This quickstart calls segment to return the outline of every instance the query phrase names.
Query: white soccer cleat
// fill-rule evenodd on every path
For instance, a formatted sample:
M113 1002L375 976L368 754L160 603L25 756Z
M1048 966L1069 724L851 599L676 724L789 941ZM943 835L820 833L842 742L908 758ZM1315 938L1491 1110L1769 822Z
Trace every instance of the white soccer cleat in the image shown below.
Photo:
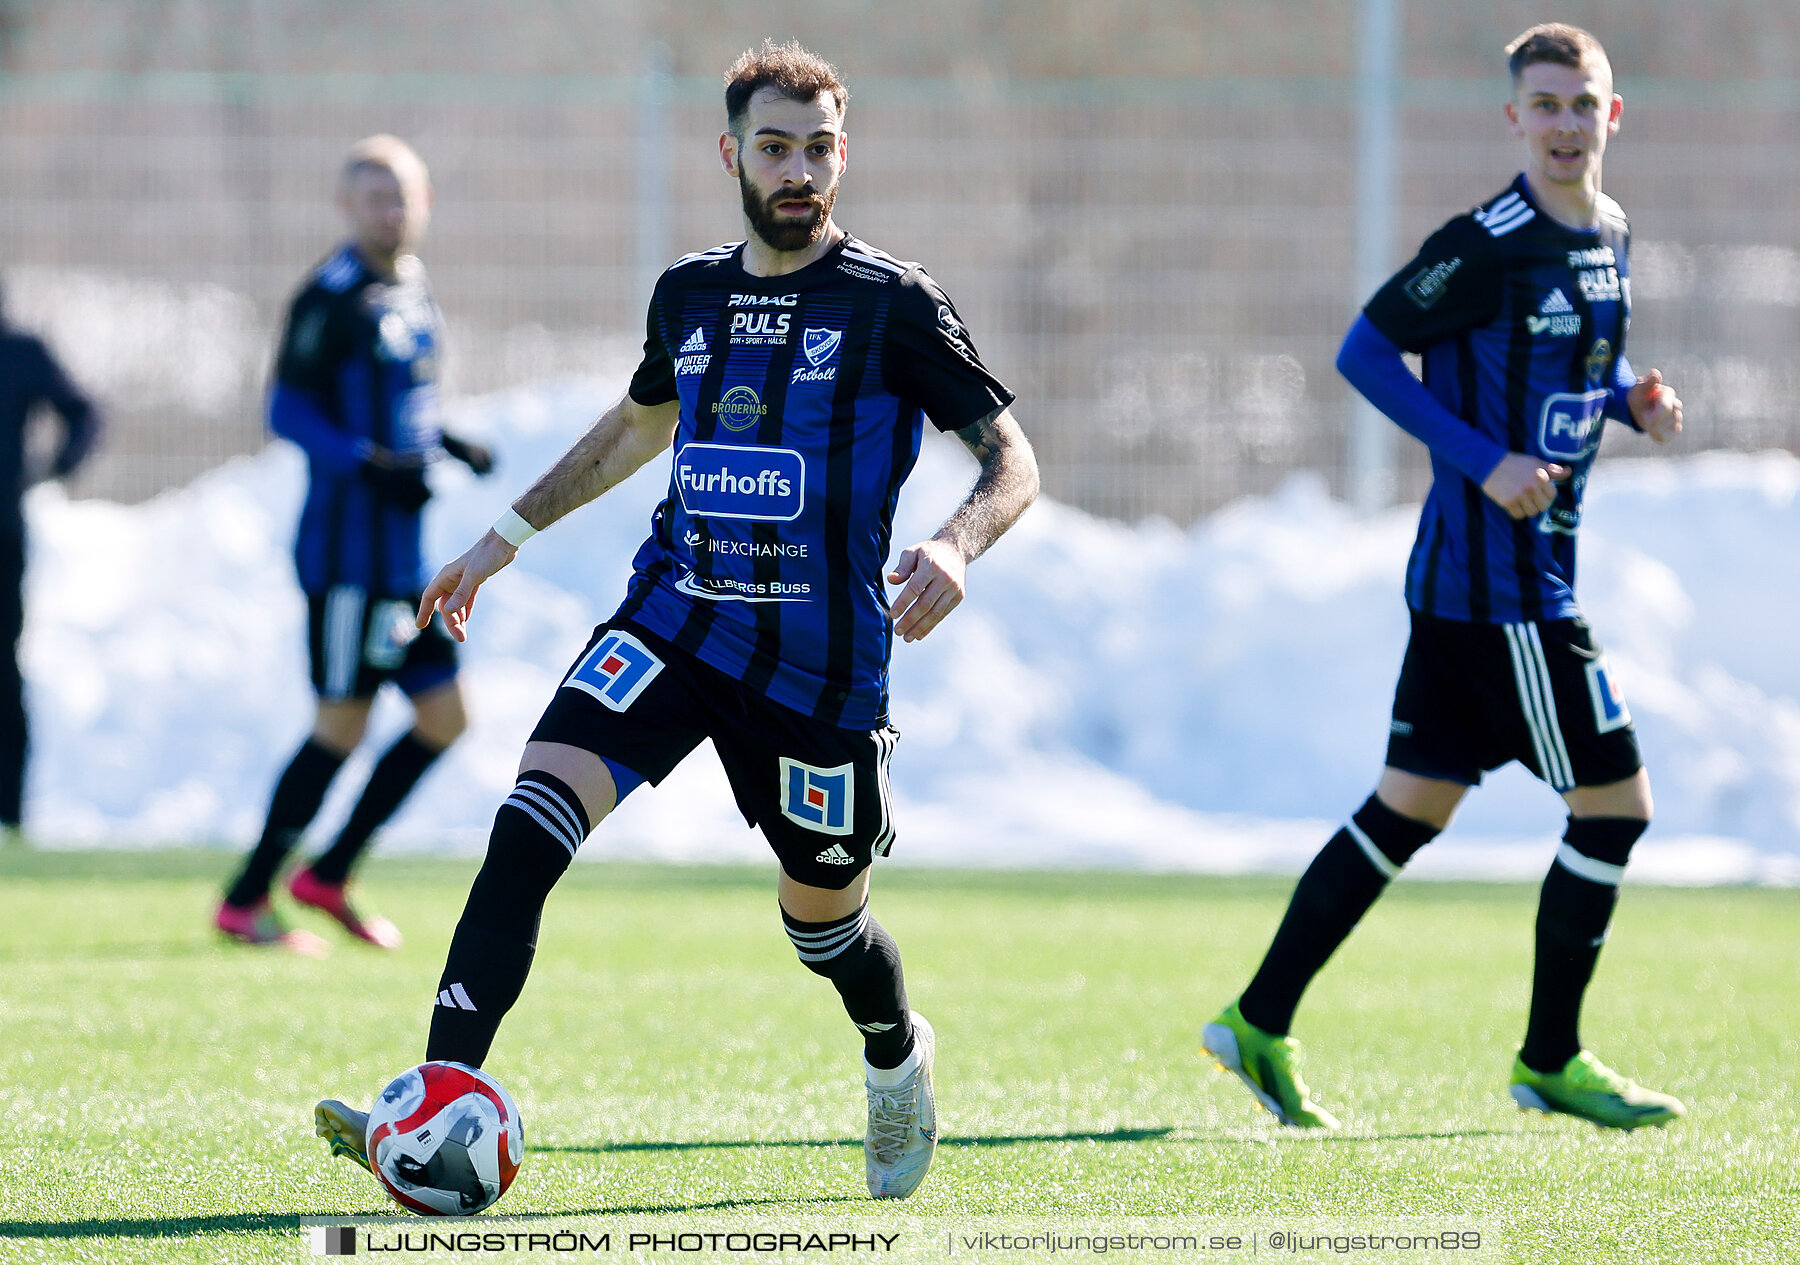
M902 1067L886 1072L865 1064L865 1084L868 1100L868 1124L864 1147L868 1188L873 1198L906 1198L922 1183L934 1159L937 1137L932 1071L936 1037L930 1024L915 1012L910 1014L914 1037L914 1050ZM898 1084L878 1084L899 1075Z

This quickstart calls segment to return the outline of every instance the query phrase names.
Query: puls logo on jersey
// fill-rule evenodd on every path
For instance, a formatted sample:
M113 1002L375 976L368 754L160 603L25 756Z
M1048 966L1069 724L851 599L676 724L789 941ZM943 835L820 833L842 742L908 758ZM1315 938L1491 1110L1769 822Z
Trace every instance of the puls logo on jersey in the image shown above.
M703 327L697 326L679 349L675 363L674 375L679 376L703 374L710 364L709 350Z
M854 828L854 764L846 764L830 768L819 768L785 756L778 760L780 781L779 796L783 815L803 828L823 834L840 836L851 834Z
M842 343L843 330L806 328L803 332L801 349L809 364L795 366L789 385L813 382L835 382L837 366L830 362L835 358Z
M738 310L732 313L730 337L732 344L763 345L785 344L791 332L792 313L749 310ZM726 305L733 309L790 308L797 306L798 294L762 295L732 294Z
M1574 336L1580 332L1582 320L1561 288L1557 287L1541 302L1537 314L1527 316L1526 324L1530 334L1557 337Z
M795 449L695 442L681 447L674 460L677 491L684 509L692 516L761 521L791 521L799 517L804 505L805 458Z
M1599 443L1604 420L1603 409L1610 395L1608 390L1601 388L1579 393L1553 393L1545 397L1540 414L1538 446L1541 455L1557 461L1579 461L1588 456Z
M663 669L664 662L629 632L615 630L607 633L570 673L564 684L587 693L612 711L625 712Z
M1577 274L1577 280L1584 297L1590 303L1619 301L1622 296L1621 281L1616 268L1611 266L1581 270Z

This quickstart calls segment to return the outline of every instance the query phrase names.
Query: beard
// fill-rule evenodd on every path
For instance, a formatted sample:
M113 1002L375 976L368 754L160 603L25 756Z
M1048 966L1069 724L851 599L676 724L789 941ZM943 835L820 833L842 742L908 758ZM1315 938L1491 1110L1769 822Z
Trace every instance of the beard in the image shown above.
M772 249L785 252L800 251L818 242L823 235L835 202L836 187L821 197L810 183L798 190L779 190L765 199L741 171L739 181L744 213L756 235ZM807 200L813 208L809 216L797 219L781 215L776 211L776 203L801 200Z

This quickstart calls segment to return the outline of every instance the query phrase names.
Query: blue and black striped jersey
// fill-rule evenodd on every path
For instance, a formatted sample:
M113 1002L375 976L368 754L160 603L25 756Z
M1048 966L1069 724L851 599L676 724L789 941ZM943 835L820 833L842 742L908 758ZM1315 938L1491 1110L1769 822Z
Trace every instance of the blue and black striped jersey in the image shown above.
M1531 454L1572 468L1550 509L1535 518L1515 521L1467 476L1434 453L1434 481L1425 504L1407 572L1406 597L1413 610L1450 619L1494 623L1565 618L1579 614L1573 592L1583 495L1602 432L1629 322L1628 222L1616 202L1601 195L1599 228L1584 232L1561 225L1536 205L1522 175L1503 193L1434 232L1414 259L1379 290L1364 311L1371 324L1400 348L1422 355L1424 385L1446 408L1509 452Z
M961 428L1011 403L1014 395L985 368L949 300L920 268L846 237L816 262L792 274L764 279L745 272L739 243L688 256L662 274L651 301L644 357L629 392L645 406L680 401L669 493L656 512L619 616L630 618L785 706L845 728L871 729L886 723L892 630L882 583L898 492L918 456L924 416L943 431Z
M311 477L296 540L296 562L303 590L318 595L339 584L353 586L377 596L409 597L423 588L420 512L385 499L360 474L364 460L376 446L398 454L434 455L442 443L436 396L443 323L419 260L405 255L397 263L397 280L388 282L372 273L352 246L345 245L319 266L292 303L277 359L271 402L271 426L307 450Z

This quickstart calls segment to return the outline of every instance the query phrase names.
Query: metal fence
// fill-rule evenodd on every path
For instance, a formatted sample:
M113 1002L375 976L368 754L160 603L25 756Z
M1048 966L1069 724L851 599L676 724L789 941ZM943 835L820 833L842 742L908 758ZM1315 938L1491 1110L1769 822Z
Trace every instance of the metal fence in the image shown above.
M566 373L624 373L634 361L650 278L667 259L738 235L735 192L716 166L720 66L761 31L806 33L802 6L694 6L690 28L647 2L310 6L298 3L0 3L0 272L16 322L44 333L112 419L108 445L77 491L136 500L265 443L259 409L276 324L301 275L336 239L330 182L347 142L380 129L411 138L431 166L438 206L424 254L452 328L447 388L467 394ZM1349 398L1330 361L1360 299L1354 269L1357 145L1354 5L1123 4L1091 6L1017 3L898 5L919 17L902 31L882 6L849 3L815 44L842 64L852 87L851 160L838 218L860 237L926 265L956 299L986 358L1017 391L1052 494L1103 514L1181 520L1310 468L1344 491ZM1800 445L1793 349L1800 331L1800 71L1784 6L1738 6L1778 27L1749 78L1729 68L1744 35L1729 19L1675 30L1694 40L1685 59L1652 49L1643 75L1613 46L1628 111L1606 178L1635 221L1633 361L1660 364L1689 405L1684 447ZM1393 133L1399 201L1392 266L1437 222L1502 188L1518 160L1501 122L1497 46L1533 16L1511 3L1409 12ZM1399 448L1398 491L1417 494L1424 466L1411 441ZM1680 9L1661 1L1628 7L1633 22ZM1595 27L1617 6L1590 4Z

